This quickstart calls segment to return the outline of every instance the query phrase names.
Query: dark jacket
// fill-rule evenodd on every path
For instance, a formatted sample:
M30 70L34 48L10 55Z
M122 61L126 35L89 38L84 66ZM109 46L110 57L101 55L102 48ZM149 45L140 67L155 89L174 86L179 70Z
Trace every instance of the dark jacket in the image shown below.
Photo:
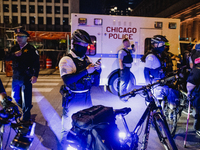
M34 76L38 77L40 65L39 60L39 55L37 51L32 45L28 44L24 47L22 48L22 52L21 56L15 56L15 52L20 50L20 48L18 44L17 44L12 47L10 52L6 54L5 60L9 61L12 60L13 78L20 79L29 79L33 76Z

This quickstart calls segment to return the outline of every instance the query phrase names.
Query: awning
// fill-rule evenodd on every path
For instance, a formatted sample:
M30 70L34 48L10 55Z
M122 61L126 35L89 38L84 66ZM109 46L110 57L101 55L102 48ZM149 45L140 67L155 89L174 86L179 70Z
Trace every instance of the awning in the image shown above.
M54 40L67 39L71 39L71 33L69 32L57 32L41 31L27 31L30 35L28 40L31 41L40 41L45 39L48 40Z

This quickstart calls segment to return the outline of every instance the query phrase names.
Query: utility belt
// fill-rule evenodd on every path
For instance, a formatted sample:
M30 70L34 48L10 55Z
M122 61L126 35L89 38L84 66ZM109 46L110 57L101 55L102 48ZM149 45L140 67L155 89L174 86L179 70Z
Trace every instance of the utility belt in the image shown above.
M62 85L60 88L60 92L62 96L62 106L65 107L66 107L71 100L75 95L76 94L80 94L89 92L89 89L83 90L72 90L68 87L66 85Z

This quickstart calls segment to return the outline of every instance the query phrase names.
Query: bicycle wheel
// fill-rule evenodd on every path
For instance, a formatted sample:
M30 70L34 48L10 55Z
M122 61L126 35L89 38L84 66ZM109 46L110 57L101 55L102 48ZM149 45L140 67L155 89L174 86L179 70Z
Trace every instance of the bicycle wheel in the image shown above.
M176 145L171 135L167 125L166 125L164 120L163 119L163 118L160 113L155 113L157 114L154 114L153 118L156 132L157 132L160 142L161 142L166 150L178 150Z
M172 137L174 137L176 132L177 126L178 116L177 116L179 112L178 108L171 110L169 108L165 111L167 111L167 113L165 113L167 124L169 128L169 130L171 134Z

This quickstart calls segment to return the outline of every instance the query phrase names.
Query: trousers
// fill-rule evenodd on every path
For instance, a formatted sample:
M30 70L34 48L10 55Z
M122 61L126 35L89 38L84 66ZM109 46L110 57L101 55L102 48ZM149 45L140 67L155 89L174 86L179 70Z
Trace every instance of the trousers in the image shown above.
M31 114L30 109L31 111L32 105L32 85L30 81L28 80L23 80L13 79L12 84L12 95L14 99L20 108L22 108L23 114L23 120L26 121L30 120Z
M130 68L126 67L122 70L120 70L120 78L119 91L119 95L122 95L127 93L127 87L130 80Z

